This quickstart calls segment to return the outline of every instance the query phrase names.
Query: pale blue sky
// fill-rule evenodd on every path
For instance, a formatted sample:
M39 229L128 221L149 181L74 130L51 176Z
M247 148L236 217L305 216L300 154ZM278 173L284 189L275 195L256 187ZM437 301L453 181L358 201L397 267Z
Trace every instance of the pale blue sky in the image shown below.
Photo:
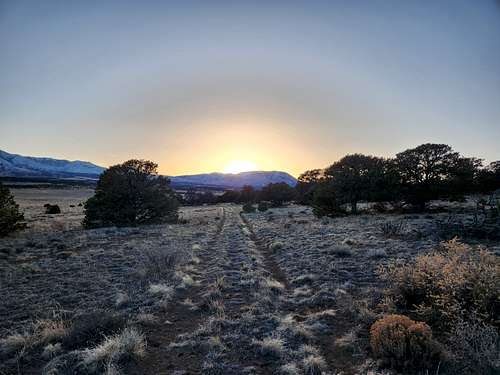
M346 153L357 152L387 156L425 142L447 143L464 154L493 160L500 159L500 3L492 1L260 1L252 2L226 1L14 1L0 0L0 149L21 154L89 160L105 166L134 157L157 160L163 173L176 174L221 170L233 159L253 160L262 169L282 169L296 175L306 169L326 166Z

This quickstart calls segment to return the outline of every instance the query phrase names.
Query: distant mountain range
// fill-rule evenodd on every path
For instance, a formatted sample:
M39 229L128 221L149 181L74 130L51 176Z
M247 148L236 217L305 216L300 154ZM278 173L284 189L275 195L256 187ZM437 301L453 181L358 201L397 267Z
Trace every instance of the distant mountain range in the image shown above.
M105 168L84 161L72 161L49 158L41 157L31 157L8 153L4 151L0 150L0 176L19 177L40 177L63 178L91 178L95 179Z
M0 150L0 177L35 178L65 179L68 180L96 180L105 168L85 161L72 161L41 157L32 157L13 154ZM215 173L175 176L170 177L173 186L179 188L201 187L214 188L240 188L245 185L251 185L257 189L270 183L284 182L292 186L296 185L296 179L292 176L285 172L275 171L252 171L233 174Z
M240 188L246 185L250 185L256 188L262 187L271 183L285 182L291 186L296 186L296 179L292 176L285 172L277 171L250 171L236 174L214 173L190 175L170 177L173 186L203 186L235 188Z

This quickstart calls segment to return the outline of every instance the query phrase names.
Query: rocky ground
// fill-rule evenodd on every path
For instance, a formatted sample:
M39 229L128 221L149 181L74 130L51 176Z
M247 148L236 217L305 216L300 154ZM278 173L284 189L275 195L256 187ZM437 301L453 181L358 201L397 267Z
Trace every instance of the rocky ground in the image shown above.
M376 269L392 259L407 259L434 249L440 240L436 233L436 215L364 215L334 219L316 219L307 207L295 206L270 210L264 213L240 214L241 206L221 205L183 209L184 224L90 230L28 231L0 242L0 335L4 348L0 373L67 373L186 374L377 374L376 364L369 359L368 328L377 316L377 304L381 302L381 283ZM89 347L69 348L63 339L77 315L95 310L116 312L125 318L128 326L142 333L147 345L141 354L124 363L107 363L106 371L89 368L63 372L61 363L68 367L68 354L76 361L89 353ZM59 335L35 334L40 321L54 320L54 316L65 320ZM4 347L15 334L24 338L23 344L7 352ZM382 230L387 223L400 225L395 234ZM59 349L46 355L48 344Z

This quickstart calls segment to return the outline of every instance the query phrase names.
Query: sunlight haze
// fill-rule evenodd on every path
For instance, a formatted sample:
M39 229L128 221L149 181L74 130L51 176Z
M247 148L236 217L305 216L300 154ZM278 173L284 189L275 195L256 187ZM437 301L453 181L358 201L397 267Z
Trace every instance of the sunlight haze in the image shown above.
M232 160L250 160L263 170L283 170L297 176L306 169L326 166L347 153L359 152L387 156L425 142L447 143L464 154L494 160L500 137L500 10L496 1L410 2L330 2L272 1L263 3L126 1L88 2L80 7L57 1L20 1L0 3L0 149L25 155L85 160L107 167L133 157L157 161L161 173L172 175L224 171Z

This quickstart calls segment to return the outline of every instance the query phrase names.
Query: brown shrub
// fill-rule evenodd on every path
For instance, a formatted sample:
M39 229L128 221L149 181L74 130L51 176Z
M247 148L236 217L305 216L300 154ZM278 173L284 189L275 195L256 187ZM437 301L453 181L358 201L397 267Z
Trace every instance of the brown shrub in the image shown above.
M378 320L371 326L370 333L370 342L373 353L376 357L382 360L383 364L399 370L414 371L436 369L442 357L442 348L440 344L432 338L432 333L431 329L427 324L420 322L416 322L403 315L388 315Z
M448 331L459 321L468 320L472 317L480 321L499 327L500 305L500 258L485 250L460 243L454 240L444 244L443 251L417 257L413 263L407 264L401 264L393 263L381 270L382 277L389 281L388 297L392 298L399 309L414 314L434 327Z

